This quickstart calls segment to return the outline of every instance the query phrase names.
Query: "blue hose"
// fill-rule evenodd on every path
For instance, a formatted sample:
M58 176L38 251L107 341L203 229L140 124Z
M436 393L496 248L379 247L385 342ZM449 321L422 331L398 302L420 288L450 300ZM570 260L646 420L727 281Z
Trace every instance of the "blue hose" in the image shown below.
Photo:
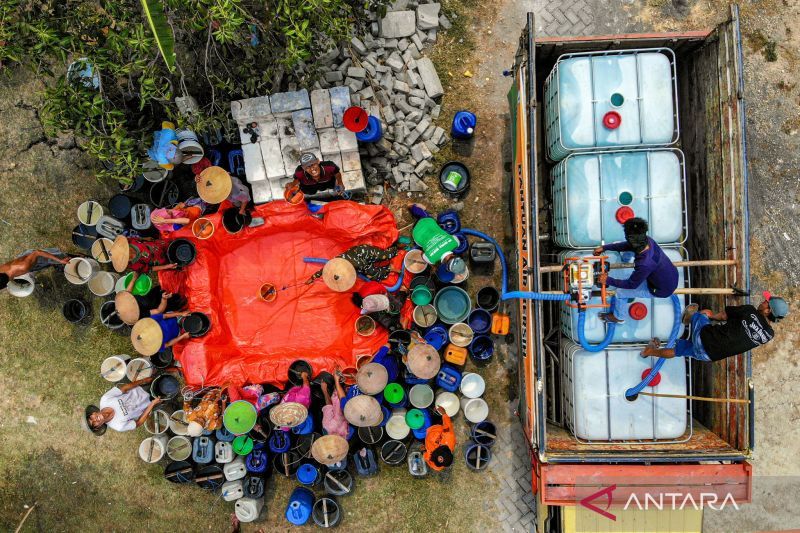
M404 269L402 269L398 277L398 281L393 285L391 287L385 286L388 292L392 293L397 291L402 286L404 275ZM303 260L305 263L324 264L328 262L328 259L312 257L304 257ZM358 274L359 279L366 281L370 281L368 278L360 274Z
M637 385L625 391L625 395L626 399L635 399L638 394L646 387L656 375L662 367L666 360L660 357L656 363L645 378ZM674 320L673 325L667 345L667 348L674 348L680 329L682 311L679 298L673 294L671 300L673 304L674 316Z
M612 343L617 324L613 322L608 322L605 336L599 344L595 345L589 344L585 337L585 328L586 314L585 310L579 310L578 317L577 331L579 343L584 350L593 353L605 350ZM610 304L613 310L614 301L617 297L612 297Z

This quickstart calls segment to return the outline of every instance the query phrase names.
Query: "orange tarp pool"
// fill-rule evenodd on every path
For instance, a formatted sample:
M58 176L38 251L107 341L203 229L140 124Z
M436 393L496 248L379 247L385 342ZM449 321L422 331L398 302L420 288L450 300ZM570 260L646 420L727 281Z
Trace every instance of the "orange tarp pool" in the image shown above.
M276 201L256 207L253 216L265 219L264 225L229 234L221 225L221 212L209 216L215 227L214 234L207 240L194 239L188 226L174 233L169 238L185 237L193 241L197 248L197 261L182 271L161 271L159 277L163 290L181 293L187 297L189 310L202 312L210 316L212 327L207 335L175 345L174 354L181 364L187 384L191 386L258 383L286 383L289 364L298 359L309 361L316 372L354 366L358 357L375 353L387 340L387 332L381 328L367 338L354 332L359 310L351 301L352 293L334 293L319 279L309 286L303 283L323 265L304 263L303 257L331 258L357 244L369 244L384 248L396 241L398 234L394 217L386 207L363 205L347 201L330 202L313 216L304 204L297 205ZM276 300L267 304L257 296L263 283L272 283L279 291Z

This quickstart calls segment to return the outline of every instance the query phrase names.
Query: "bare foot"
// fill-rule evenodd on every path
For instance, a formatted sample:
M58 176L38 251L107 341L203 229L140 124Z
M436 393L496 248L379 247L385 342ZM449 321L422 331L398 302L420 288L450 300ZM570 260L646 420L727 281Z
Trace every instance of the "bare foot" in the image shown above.
M598 315L600 319L608 323L623 324L625 320L618 319L613 313L609 312L607 313L601 313Z
M693 315L697 312L699 308L699 304L689 304L684 310L682 314L681 320L684 325L688 325L690 322Z

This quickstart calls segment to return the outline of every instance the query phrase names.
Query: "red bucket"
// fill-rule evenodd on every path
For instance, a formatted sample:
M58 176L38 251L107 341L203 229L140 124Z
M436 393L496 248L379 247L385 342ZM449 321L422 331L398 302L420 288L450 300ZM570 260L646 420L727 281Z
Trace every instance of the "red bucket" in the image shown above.
M358 106L351 106L343 113L343 125L349 130L354 133L358 133L364 130L368 126L369 120L369 116L366 110Z

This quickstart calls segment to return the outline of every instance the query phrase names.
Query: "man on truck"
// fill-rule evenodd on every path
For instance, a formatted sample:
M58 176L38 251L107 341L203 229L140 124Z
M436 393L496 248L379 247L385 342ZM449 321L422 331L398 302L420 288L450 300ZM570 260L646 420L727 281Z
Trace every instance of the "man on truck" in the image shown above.
M672 295L678 285L679 277L677 269L666 254L653 239L647 236L648 224L644 219L634 217L625 221L624 226L625 241L618 242L596 247L593 252L596 257L608 250L620 252L632 251L635 255L633 272L627 280L614 279L604 272L599 275L599 282L615 288L615 297L612 307L608 313L600 313L600 318L606 322L619 324L624 323L623 314L625 310L622 303L629 298L666 298Z
M660 341L654 338L642 353L642 357L661 357L669 359L676 356L689 357L702 361L710 362L717 361L749 351L770 341L774 336L774 332L770 324L781 320L790 313L788 303L781 297L773 296L765 292L765 299L756 307L751 305L727 306L724 311L717 313L707 309L698 312L697 303L686 307L684 314L684 323L691 321L692 333L690 340L679 339L674 348L660 348ZM711 325L711 320L721 322Z

